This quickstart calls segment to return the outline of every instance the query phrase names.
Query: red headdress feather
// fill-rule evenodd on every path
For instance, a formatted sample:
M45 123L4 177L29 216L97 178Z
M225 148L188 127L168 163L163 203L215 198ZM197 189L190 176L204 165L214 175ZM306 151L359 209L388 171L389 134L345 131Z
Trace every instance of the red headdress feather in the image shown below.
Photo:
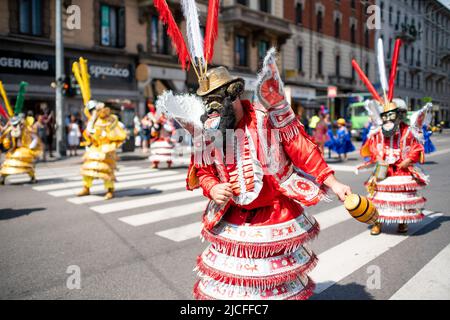
M5 110L2 104L0 104L0 116L2 116L5 120L9 120L10 118L8 114Z
M402 43L401 39L397 39L395 43L394 53L393 54L391 70L389 79L389 83L388 100L391 102L394 96L395 79L396 81L397 69L398 61L400 48Z
M171 12L165 0L154 0L154 5L158 12L161 20L167 27L167 32L170 37L177 52L179 60L181 64L183 69L186 70L189 66L190 59L189 52L186 45L185 41L179 28L175 21Z
M214 44L216 40L218 33L218 26L219 4L219 0L209 0L208 12L207 19L204 44L205 58L208 63L210 63L213 57L214 53Z
M376 90L370 81L364 73L356 61L356 60L353 59L352 61L352 65L355 70L358 74L361 80L365 85L371 94L372 94L373 98L377 100L380 104L384 104L383 100L381 98Z

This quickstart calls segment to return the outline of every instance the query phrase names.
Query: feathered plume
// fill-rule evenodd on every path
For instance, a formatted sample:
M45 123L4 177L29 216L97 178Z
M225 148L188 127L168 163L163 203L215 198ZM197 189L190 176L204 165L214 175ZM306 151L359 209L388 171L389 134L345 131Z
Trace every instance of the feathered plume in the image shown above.
M364 106L369 115L369 116L374 127L378 127L382 125L382 122L380 114L380 105L374 100L366 100Z
M428 126L430 123L432 119L432 113L431 115L432 107L432 103L427 103L426 105L419 110L412 114L410 120L410 125L411 131L417 140L419 140L423 145L424 141L422 129L424 125Z
M388 85L386 74L385 63L384 54L383 41L380 37L378 40L377 52L377 56L379 72L380 81L384 96L385 100L387 99L387 95Z
M167 32L170 37L178 55L178 57L183 69L184 70L188 69L189 65L190 58L188 49L185 42L180 30L174 19L172 14L165 0L154 0L154 5L158 12L160 20L167 26Z
M205 112L205 108L201 99L194 95L189 94L179 95L174 95L172 91L166 91L161 95L159 96L156 102L156 106L157 112L164 113L167 117L176 120L185 129L194 136L194 131L198 129L197 133L202 131L203 125L200 119Z
M194 65L198 67L203 68L205 62L203 42L203 38L201 32L197 6L196 5L195 0L182 0L181 2L184 16L186 20L187 35L189 48L191 57Z
M374 99L375 99L381 104L383 104L383 101L375 89L370 81L364 73L356 61L356 60L353 59L352 61L352 65L355 70L358 74L361 80L372 95Z
M9 118L10 118L8 114L5 110L2 104L0 104L0 116L2 116L5 120L9 120Z
M26 88L28 85L28 83L23 81L20 84L18 93L15 105L14 113L17 115L18 115L23 112L22 111L25 99L25 94Z
M392 100L394 96L394 91L395 83L397 72L398 61L400 49L402 43L401 39L397 39L395 43L395 45L391 66L391 70L389 80L389 84L388 101L392 101Z
M204 46L205 56L206 61L209 63L211 62L214 54L214 45L218 35L218 26L219 4L219 0L209 0L208 12L207 19L205 34Z
M14 116L14 113L11 107L10 103L3 85L2 81L0 81L0 93L2 97L7 110L9 116L12 117Z

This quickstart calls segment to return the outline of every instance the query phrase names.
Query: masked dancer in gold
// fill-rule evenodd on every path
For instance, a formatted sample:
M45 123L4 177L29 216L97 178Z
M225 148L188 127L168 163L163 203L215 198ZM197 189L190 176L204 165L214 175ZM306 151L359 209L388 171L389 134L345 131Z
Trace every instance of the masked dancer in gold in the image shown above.
M110 108L106 107L104 103L89 99L90 95L89 76L87 72L87 61L80 57L79 63L75 62L73 66L73 72L80 86L85 104L85 114L88 119L87 127L83 134L86 141L82 143L86 147L86 151L83 157L84 161L81 169L81 173L83 177L83 188L78 194L78 196L84 196L89 195L94 179L103 179L106 191L105 199L112 199L114 195L114 187L116 163L117 158L116 149L126 140L126 133L117 116L112 114Z
M6 157L0 169L0 184L4 184L7 176L18 174L29 174L32 183L36 183L35 172L35 161L42 151L42 145L38 137L32 128L25 119L24 115L22 112L24 102L24 98L27 82L21 82L18 96L16 100L14 111L11 108L1 81L0 83L0 92L5 103L7 112L3 113L9 118L7 123L0 135L0 142L8 152L6 153Z

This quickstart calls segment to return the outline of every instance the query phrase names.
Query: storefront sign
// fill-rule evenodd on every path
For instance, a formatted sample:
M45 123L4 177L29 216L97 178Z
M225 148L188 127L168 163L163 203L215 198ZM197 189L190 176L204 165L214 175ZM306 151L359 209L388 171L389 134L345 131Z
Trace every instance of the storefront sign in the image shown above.
M54 56L38 55L4 51L0 51L0 73L13 74L25 74L29 75L50 76L55 76L55 61Z
M327 91L329 92L327 94L328 98L335 98L337 95L337 87L333 86L329 86Z
M126 64L100 61L88 59L88 68L90 76L92 82L110 83L123 82L131 82L134 76L134 67L130 64ZM70 69L72 65L76 60L73 58L68 60L68 65L65 67Z

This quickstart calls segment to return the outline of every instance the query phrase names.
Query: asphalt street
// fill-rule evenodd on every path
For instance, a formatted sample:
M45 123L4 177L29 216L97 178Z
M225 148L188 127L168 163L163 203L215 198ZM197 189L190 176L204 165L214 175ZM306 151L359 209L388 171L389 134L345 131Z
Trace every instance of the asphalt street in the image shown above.
M123 157L118 174L117 197L109 201L103 200L102 184L98 184L93 188L94 195L84 198L76 198L76 192L80 189L81 180L78 174L81 158L38 164L37 174L38 184L30 185L25 176L10 177L6 185L0 187L0 299L192 299L192 287L196 279L194 269L196 258L207 246L199 238L201 214L206 202L200 191L190 192L185 190L186 167L152 170L147 159L136 157ZM427 199L427 218L419 224L411 227L408 235L397 235L394 225L377 237L369 236L369 227L351 218L337 199L308 209L319 221L322 230L318 238L311 243L312 248L319 256L319 264L311 274L317 285L315 299L450 299L450 180L450 133L436 134L432 138L438 151L428 157L423 169L430 175L431 184L423 193ZM362 161L354 152L346 163L342 163L333 158L328 161L336 170L337 177L359 194L365 194L363 184L369 173L354 174L354 167Z

